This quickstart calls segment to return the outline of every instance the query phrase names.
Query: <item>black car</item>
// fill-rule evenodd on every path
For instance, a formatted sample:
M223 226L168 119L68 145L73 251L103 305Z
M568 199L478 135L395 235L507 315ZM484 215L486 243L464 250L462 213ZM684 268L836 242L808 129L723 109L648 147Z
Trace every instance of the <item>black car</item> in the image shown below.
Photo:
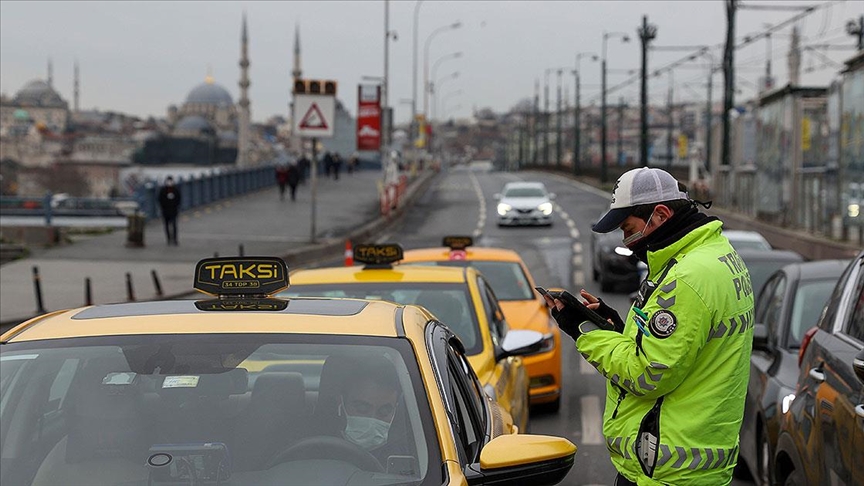
M836 283L848 264L848 260L824 260L812 262L789 264L774 273L765 284L756 301L753 351L750 361L750 376L745 405L745 413L740 436L740 455L739 466L747 467L759 486L772 485L773 455L782 419L795 395L795 388L798 376L798 352L804 333L815 325Z
M622 243L623 233L620 229L609 233L592 233L593 269L592 273L594 281L599 281L602 292L610 292L619 286L626 287L627 292L634 290L638 287L640 279L640 270L638 266L638 260L628 248Z
M742 249L737 251L739 255L745 263L749 272L754 298L760 295L760 291L765 283L772 274L787 264L801 262L804 260L802 256L796 252L783 250L764 250Z
M860 485L864 484L864 389L864 250L847 267L834 289L820 317L818 326L806 332L801 342L799 372L795 396L790 405L788 413L784 415L775 457L775 477L778 484L788 485Z

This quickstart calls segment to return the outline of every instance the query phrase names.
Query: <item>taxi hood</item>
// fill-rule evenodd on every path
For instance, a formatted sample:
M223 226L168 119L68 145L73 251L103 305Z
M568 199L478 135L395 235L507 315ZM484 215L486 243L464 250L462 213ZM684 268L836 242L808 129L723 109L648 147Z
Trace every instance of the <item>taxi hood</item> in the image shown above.
M508 323L513 329L518 329L533 330L545 334L549 332L549 321L550 317L546 306L537 299L527 300L499 301L501 307Z

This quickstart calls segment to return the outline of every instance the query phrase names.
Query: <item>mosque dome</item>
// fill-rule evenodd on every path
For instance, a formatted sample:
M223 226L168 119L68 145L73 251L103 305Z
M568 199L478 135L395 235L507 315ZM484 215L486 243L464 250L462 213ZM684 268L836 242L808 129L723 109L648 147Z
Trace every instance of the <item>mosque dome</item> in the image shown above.
M53 88L46 82L42 80L32 80L25 85L15 96L14 102L20 105L44 107L55 107L64 108L68 105Z
M211 124L203 117L196 115L192 115L182 118L175 127L176 131L191 133L199 133L213 130Z
M229 92L223 87L209 80L198 85L191 90L187 96L186 103L203 104L208 104L220 106L228 106L233 105L233 100Z

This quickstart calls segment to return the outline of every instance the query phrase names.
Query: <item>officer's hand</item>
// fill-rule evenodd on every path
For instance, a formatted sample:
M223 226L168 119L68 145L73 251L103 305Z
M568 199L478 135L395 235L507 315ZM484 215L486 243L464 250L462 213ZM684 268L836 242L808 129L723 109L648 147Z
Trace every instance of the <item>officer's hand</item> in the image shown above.
M582 333L579 329L579 325L582 321L577 312L567 306L556 297L556 292L550 292L549 295L543 295L550 309L550 313L557 323L560 329L573 338L574 342Z
M581 289L580 294L587 302L587 307L593 310L612 324L616 332L623 333L624 327L624 322L617 311L609 306L601 299L596 297L588 292L584 289Z

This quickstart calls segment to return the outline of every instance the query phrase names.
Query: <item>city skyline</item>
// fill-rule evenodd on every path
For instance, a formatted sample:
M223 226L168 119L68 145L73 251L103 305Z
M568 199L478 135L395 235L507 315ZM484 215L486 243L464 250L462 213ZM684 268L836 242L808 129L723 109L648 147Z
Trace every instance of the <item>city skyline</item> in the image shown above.
M73 63L80 65L81 108L123 112L143 117L164 117L167 106L181 104L190 89L204 80L209 68L215 80L239 100L240 25L244 10L248 16L252 120L260 122L274 115L288 116L295 25L300 26L304 75L339 80L339 96L352 114L356 109L356 86L364 76L380 76L383 70L384 2L370 2L212 3L92 3L82 2L40 3L4 2L0 5L0 92L11 97L30 79L45 79L48 59L54 60L53 85L71 105L73 88ZM461 21L462 28L436 36L430 50L432 62L455 51L465 55L441 65L438 77L460 72L444 93L463 91L453 96L449 115L465 117L476 107L504 111L534 93L534 81L539 78L542 91L545 69L572 66L577 51L599 51L603 31L622 31L632 38L628 45L611 38L608 45L610 69L622 71L639 68L639 50L635 29L644 13L659 29L655 45L721 45L726 22L722 1L710 2L673 2L680 18L696 19L684 26L661 16L671 2L627 2L628 9L614 8L619 3L507 2L473 2L423 2L420 11L417 106L423 108L422 78L424 42L436 27ZM390 26L399 39L390 43L390 101L399 123L407 120L410 110L404 100L411 98L412 30L415 2L390 2ZM798 22L806 45L818 43L850 45L855 41L842 30L847 20L864 12L864 5L840 1ZM766 42L760 41L738 52L740 101L751 98L765 58ZM836 66L855 51L822 51L834 65L809 54L804 58L802 84L827 84L838 70ZM795 12L744 11L738 13L739 38L791 17ZM697 63L675 72L677 99L699 101L701 71ZM789 30L773 35L773 72L778 85L785 85ZM589 103L599 90L599 65L582 59L583 99ZM650 103L665 103L668 79L650 78ZM651 52L651 68L658 68L682 57L686 52ZM622 96L635 103L638 82L610 96L610 100ZM610 87L627 78L626 73L610 74ZM572 76L563 76L568 93L573 88ZM714 78L718 100L723 76ZM557 80L550 76L550 89L554 93Z

